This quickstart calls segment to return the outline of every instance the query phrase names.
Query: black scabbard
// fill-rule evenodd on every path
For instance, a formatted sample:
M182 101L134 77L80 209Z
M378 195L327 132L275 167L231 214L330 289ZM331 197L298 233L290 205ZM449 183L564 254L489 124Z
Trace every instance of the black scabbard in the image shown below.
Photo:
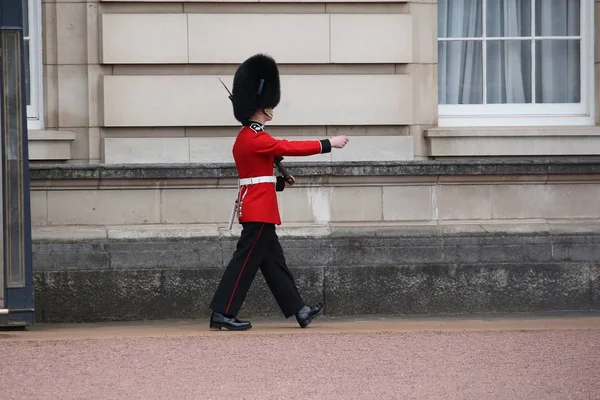
M282 163L283 157L279 156L275 156L274 163L276 167L282 175L288 184L292 185L295 183L295 179L289 173L285 167Z

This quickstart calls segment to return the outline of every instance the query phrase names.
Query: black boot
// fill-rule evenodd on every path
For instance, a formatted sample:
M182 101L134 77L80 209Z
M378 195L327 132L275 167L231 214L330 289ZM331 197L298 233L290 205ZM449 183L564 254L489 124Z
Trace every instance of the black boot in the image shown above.
M301 328L306 328L313 321L311 320L315 318L322 312L324 304L320 303L315 306L305 306L296 314L296 318Z
M221 328L225 328L229 330L249 330L252 326L249 321L241 321L234 317L229 317L217 312L213 312L211 316L210 323L210 328L220 330Z

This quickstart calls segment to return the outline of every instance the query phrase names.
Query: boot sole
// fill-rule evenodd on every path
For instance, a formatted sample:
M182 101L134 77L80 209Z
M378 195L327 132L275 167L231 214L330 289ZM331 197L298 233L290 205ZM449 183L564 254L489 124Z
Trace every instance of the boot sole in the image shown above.
M214 323L210 323L210 329L213 330L219 330L223 329L235 331L239 331L248 330L252 328L252 326L251 325L247 327L238 327L240 328L233 327L223 324Z

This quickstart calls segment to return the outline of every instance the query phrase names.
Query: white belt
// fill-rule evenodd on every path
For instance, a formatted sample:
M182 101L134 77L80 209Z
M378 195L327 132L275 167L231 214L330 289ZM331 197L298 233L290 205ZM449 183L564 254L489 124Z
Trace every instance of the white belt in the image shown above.
M238 196L235 201L229 223L229 228L231 231L235 215L238 214L238 219L241 212L241 204L248 191L244 192L240 200L239 195L239 187L243 186L256 184L263 183L276 183L278 179L274 176L262 176L258 177L254 177L241 179L238 180Z
M276 177L274 176L262 176L258 177L253 177L249 178L239 179L239 184L240 186L257 184L262 183L276 183L277 181Z

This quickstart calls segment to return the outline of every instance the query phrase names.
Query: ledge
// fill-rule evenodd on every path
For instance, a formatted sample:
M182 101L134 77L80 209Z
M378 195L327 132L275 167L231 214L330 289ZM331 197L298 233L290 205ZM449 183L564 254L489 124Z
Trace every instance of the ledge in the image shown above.
M551 160L474 160L390 162L345 162L323 163L319 162L303 163L284 163L293 176L443 176L470 175L540 175L563 174L600 174L600 158L596 160L579 160L575 159ZM55 165L30 165L30 175L32 180L99 180L124 179L187 179L210 178L237 178L234 164L202 164L117 164Z
M28 133L28 139L29 159L32 161L49 161L47 160L63 161L71 159L71 143L75 140L76 136L75 132L67 131L43 130L30 130Z
M577 126L573 127L481 127L442 128L431 128L426 130L425 135L427 137L445 138L454 137L513 137L517 136L522 137L548 137L563 136L567 137L586 136L600 136L600 126L596 126L582 127Z
M575 126L567 126L563 127L506 127L498 128L494 127L460 128L434 128L426 131L425 136L430 143L430 155L434 157L479 157L502 156L543 157L559 156L557 157L592 156L600 155L600 127L596 126L579 127Z
M141 0L136 3L155 3L159 2L166 3L241 3L265 3L269 4L274 3L346 3L352 4L369 3L404 3L415 2L415 0L359 0L355 1L351 0ZM99 0L103 3L118 3L131 2L131 0Z

